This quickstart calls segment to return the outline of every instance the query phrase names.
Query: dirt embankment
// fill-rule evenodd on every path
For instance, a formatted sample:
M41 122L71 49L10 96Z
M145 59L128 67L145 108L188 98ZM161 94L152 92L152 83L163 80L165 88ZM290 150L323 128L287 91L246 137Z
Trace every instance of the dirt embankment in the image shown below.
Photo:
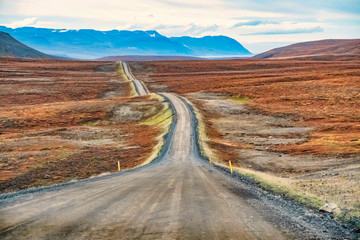
M246 60L133 63L132 66L134 74L147 82L148 87L153 90L170 90L189 97L203 116L209 149L217 160L225 162L232 160L234 165L245 169L249 173L257 173L269 182L285 187L294 192L317 198L324 202L335 202L351 215L360 216L360 128L359 124L360 114L360 72L360 60L346 61L332 57L331 60L322 61L302 60Z
M158 143L167 125L156 122L148 122L160 113L168 109L168 105L156 96L135 97L129 96L131 90L128 82L124 81L118 73L118 64L104 62L46 61L24 61L8 59L0 59L0 93L1 97L0 112L0 192L12 191L29 187L45 185L83 178L105 173L117 171L117 161L121 162L121 169L131 168L144 163L152 153L154 148Z

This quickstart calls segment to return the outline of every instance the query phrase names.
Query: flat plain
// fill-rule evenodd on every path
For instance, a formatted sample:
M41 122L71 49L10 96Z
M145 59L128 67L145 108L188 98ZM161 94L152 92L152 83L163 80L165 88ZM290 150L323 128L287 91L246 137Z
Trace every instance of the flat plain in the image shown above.
M166 129L168 122L157 124L168 112L168 104L163 102L159 96L155 95L140 97L133 96L133 91L130 82L124 78L118 63L110 62L64 61L48 60L18 60L7 58L0 58L0 192L6 192L81 179L117 171L117 162L120 161L122 169L132 168L150 160Z

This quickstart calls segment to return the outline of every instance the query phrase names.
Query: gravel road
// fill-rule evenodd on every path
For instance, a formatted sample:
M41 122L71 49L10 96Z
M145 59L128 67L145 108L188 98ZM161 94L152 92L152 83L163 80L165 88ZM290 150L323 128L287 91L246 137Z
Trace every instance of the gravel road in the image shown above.
M162 93L172 104L175 110L177 120L169 147L163 159L147 166L102 177L53 187L7 195L0 195L0 239L7 239L278 239L356 239L355 235L338 223L326 216L314 213L303 207L263 191L250 182L234 177L200 159L194 152L195 137L193 116L190 108L179 96L169 93Z
M129 65L125 62L121 62L122 66L123 69L125 74L126 74L130 81L132 81L136 90L137 94L140 95L140 96L149 94L149 92L146 87L143 83L144 82L140 81L134 77L129 68Z

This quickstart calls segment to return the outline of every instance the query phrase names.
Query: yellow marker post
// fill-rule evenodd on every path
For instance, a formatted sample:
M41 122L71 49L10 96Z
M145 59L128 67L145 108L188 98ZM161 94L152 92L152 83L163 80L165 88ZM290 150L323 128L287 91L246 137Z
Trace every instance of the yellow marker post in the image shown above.
M212 164L212 160L213 159L209 158L209 163Z
M233 171L231 161L229 161L229 164L231 173L232 175Z
M118 171L120 171L120 161L118 161Z

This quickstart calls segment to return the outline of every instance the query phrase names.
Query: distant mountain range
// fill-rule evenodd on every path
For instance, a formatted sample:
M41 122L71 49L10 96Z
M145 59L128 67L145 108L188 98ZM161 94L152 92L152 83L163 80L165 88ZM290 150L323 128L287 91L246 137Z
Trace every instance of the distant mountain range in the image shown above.
M33 58L64 59L66 55L74 58L93 59L103 61L151 61L174 60L200 60L205 58L195 57L196 56L201 56L214 59L220 59L233 58L234 55L243 55L245 58L250 52L245 49L242 45L235 40L224 36L209 36L200 38L184 37L176 37L168 38L159 34L155 31L119 31L115 30L103 32L94 30L59 30L27 27L15 29L8 28L0 26L0 57ZM351 60L360 58L360 39L339 39L337 40L325 40L306 42L294 44L287 46L273 49L252 57L256 59L291 58L304 58L312 60L330 60L334 59ZM7 33L13 34L17 39L10 35ZM8 33L1 31L6 30Z
M38 51L23 44L15 39L7 33L3 32L0 31L0 57L5 57L26 58L33 58L37 59L44 58L52 59L56 57L52 56L51 56Z
M56 29L51 29L28 27L16 28L14 29L0 26L0 31L6 32L10 34L15 38L25 44L48 54L83 59L91 59L117 55L156 55L179 56L192 56L247 55L251 53L238 42L231 38L224 36L208 36L200 38L184 37L178 37L168 38L155 31L121 31L117 30L107 31L100 31L89 29L74 30Z
M288 46L273 49L255 56L253 58L257 59L276 58L284 58L307 57L331 56L360 55L360 39L329 39L327 40L312 41L306 42L293 44Z
M234 39L224 36L207 36L200 38L196 38L184 36L185 37L175 37L169 38L172 40L190 49L191 49L193 55L198 56L210 56L231 55L247 55L252 54L248 50L244 48L241 44Z
M104 57L96 59L94 60L101 61L139 61L137 62L146 61L159 61L178 60L207 60L203 58L202 58L187 56L166 56L146 55L124 55L122 56L112 56Z

